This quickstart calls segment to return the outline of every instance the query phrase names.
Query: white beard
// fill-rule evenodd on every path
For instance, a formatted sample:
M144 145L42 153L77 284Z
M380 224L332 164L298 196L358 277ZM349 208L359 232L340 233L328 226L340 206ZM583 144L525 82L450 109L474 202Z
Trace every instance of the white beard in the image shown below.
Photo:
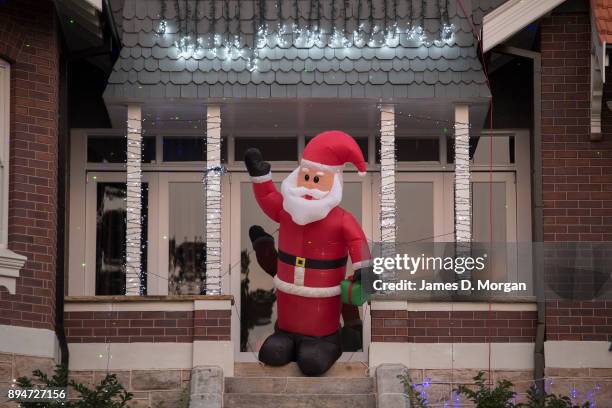
M325 218L331 210L339 205L342 199L342 173L336 173L334 179L332 189L327 193L314 189L309 189L302 187L297 187L297 180L300 167L298 167L288 176L283 181L281 187L281 191L283 198L283 209L288 212L295 223L299 225L305 225ZM308 194L314 198L312 200L308 200L303 197Z

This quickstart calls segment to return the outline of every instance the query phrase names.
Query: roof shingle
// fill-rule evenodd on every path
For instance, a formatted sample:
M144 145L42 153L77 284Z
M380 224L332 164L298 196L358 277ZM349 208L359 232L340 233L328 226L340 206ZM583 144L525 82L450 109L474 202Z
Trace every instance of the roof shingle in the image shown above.
M166 34L158 35L155 31L160 19L160 0L123 0L121 28L124 46L110 76L104 96L107 101L115 102L144 95L151 98L215 98L268 98L305 97L411 98L465 96L487 99L490 95L476 51L477 46L469 25L454 1L449 1L448 16L456 31L452 39L445 45L425 46L403 37L397 46L350 48L313 47L309 48L290 47L286 48L273 44L261 50L257 71L250 72L244 59L231 60L221 59L212 52L208 51L187 59L181 57L174 44L177 38L174 6L168 1L167 14L169 28ZM252 26L253 2L240 2L240 24L245 44L252 40ZM424 28L434 36L440 25L438 9L439 0L425 0L427 13ZM472 14L476 24L480 24L484 14L506 0L472 0ZM201 33L209 32L210 24L203 10L199 10L198 29ZM382 20L385 0L374 0L374 16ZM408 15L407 2L399 2L398 17L405 20ZM217 30L225 30L226 21L217 6ZM331 2L323 2L323 22L330 20ZM269 10L266 21L273 27L278 22ZM357 0L351 0L348 16L357 9ZM282 0L287 14L294 2L290 0ZM361 21L367 21L366 11L362 11ZM307 18L306 10L301 7L303 21ZM277 2L268 0L271 5Z

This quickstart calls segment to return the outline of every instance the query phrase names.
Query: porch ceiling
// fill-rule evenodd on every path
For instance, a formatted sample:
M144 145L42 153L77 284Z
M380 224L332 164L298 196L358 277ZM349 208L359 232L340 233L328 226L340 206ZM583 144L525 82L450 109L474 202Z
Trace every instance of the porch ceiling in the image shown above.
M477 55L477 46L470 24L454 1L448 1L449 20L455 27L454 36L444 45L424 46L402 35L397 46L335 48L329 47L282 47L277 44L269 44L261 50L257 71L249 72L246 59L225 60L208 51L188 58L181 57L174 44L179 36L176 29L174 7L167 7L168 33L161 35L154 33L160 19L160 6L158 1L126 0L122 13L123 48L110 77L104 95L107 105L128 101L175 98L189 99L256 98L361 98L394 100L432 98L463 99L480 99L491 97ZM253 34L254 2L240 2L240 30L245 45L252 41ZM440 31L440 20L437 0L427 0L422 27L432 35ZM472 0L470 13L478 28L484 14L505 0ZM374 0L374 21L378 23L384 20L385 0ZM331 2L322 1L322 25L331 18ZM209 23L201 11L197 30L203 34L210 31ZM408 19L407 2L399 2L398 19ZM350 0L347 13L352 22L357 21L352 14L358 9L357 0ZM364 7L359 21L369 21L369 7ZM273 27L279 22L269 12L265 21ZM217 27L224 27L231 22L221 15ZM287 11L292 9L293 1L283 0ZM306 7L302 7L302 21L307 21Z
M337 129L346 131L355 136L360 136L380 132L380 109L377 103L361 103L346 101L341 103L323 100L315 102L293 101L267 101L227 103L221 104L222 134L272 136L294 136L302 130L308 137L325 130ZM433 100L398 103L395 107L397 135L418 135L437 134L445 128L450 129L454 120L454 108L452 104ZM146 132L205 129L205 105L180 103L167 104L145 104L142 109L144 121L143 126ZM480 131L485 120L487 105L478 104L470 107L470 121L475 134ZM126 108L121 106L114 106L109 109L114 128L125 128L126 118Z

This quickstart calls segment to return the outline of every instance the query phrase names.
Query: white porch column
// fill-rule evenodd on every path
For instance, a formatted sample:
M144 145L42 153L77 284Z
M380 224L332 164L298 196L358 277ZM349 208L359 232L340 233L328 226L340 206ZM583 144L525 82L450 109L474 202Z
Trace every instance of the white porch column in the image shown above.
M142 137L141 106L137 104L132 104L127 106L127 184L126 207L127 216L126 229L126 295L141 295L141 275L142 271L141 254L141 236L142 222L141 213L142 175L141 171Z
M381 166L380 219L382 254L383 257L390 257L395 255L396 227L396 205L395 172L395 113L393 105L381 105ZM386 281L393 280L395 274L391 271L382 275Z
M206 200L206 294L221 294L221 288L221 177L221 128L220 105L207 105L207 131L206 138L207 160L207 168L205 176Z
M471 206L470 183L469 142L469 106L464 104L455 106L455 192L455 239L457 243L469 243L471 240Z

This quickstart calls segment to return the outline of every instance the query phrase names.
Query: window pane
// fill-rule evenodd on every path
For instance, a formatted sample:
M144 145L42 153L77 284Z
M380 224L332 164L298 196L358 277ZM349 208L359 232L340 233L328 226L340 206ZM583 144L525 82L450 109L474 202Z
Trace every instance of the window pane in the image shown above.
M503 182L496 182L492 183L484 182L476 182L472 184L472 233L474 242L495 242L499 243L506 242L507 218L507 209L506 184ZM497 282L507 282L512 281L512 276L508 261L508 257L505 251L495 250L489 257L487 262L488 268L482 271L482 275L476 272L473 275L475 279L490 279Z
M297 138L235 138L235 161L242 161L246 150L250 148L258 148L262 153L264 160L269 161L297 161L297 153L298 147L297 142Z
M472 227L473 241L478 242L487 242L491 241L491 231L493 236L493 242L506 242L506 227L507 216L506 211L506 184L503 182L496 182L492 183L484 182L476 182L472 184ZM489 212L492 207L492 213Z
M397 227L397 234L396 239L397 243L429 242L433 241L434 231L434 215L433 182L398 182L396 185L397 209L396 219Z
M97 186L96 259L96 295L125 295L125 260L126 232L126 183L111 183L99 182ZM142 226L141 239L144 244L142 258L143 273L141 279L141 283L145 288L146 293L147 249L147 234L148 224L147 220L148 196L148 184L143 183L142 206Z
M206 271L206 246L205 242L206 234L204 189L202 183L192 182L174 182L169 184L169 267L168 294L190 294L195 295L204 294Z
M490 137L483 136L479 137L470 137L470 160L473 160L473 164L485 165L491 163L491 148L493 151L493 159L492 163L497 164L511 164L515 162L515 143L514 136L500 136ZM447 163L454 163L454 138L448 136L447 141Z
M184 137L164 137L162 141L163 147L163 162L199 162L206 161L206 141L205 136L188 136ZM227 154L227 144L225 139L222 139L221 148L221 162L226 162Z
M399 137L395 139L396 155L396 161L401 162L419 162L426 161L440 162L439 138L413 138ZM376 140L376 159L377 163L380 163L380 148L381 144L379 136Z
M181 162L202 161L206 161L206 144L205 137L198 136L196 137L163 137L163 162Z
M355 137L354 139L360 148L364 157L365 162L368 162L368 138L366 137ZM306 139L305 137L305 142L307 145L309 141L313 139L313 137L308 137Z
M124 137L110 136L89 136L87 143L87 161L90 163L126 163L127 159L127 139ZM150 163L155 161L155 136L143 137L142 163Z

